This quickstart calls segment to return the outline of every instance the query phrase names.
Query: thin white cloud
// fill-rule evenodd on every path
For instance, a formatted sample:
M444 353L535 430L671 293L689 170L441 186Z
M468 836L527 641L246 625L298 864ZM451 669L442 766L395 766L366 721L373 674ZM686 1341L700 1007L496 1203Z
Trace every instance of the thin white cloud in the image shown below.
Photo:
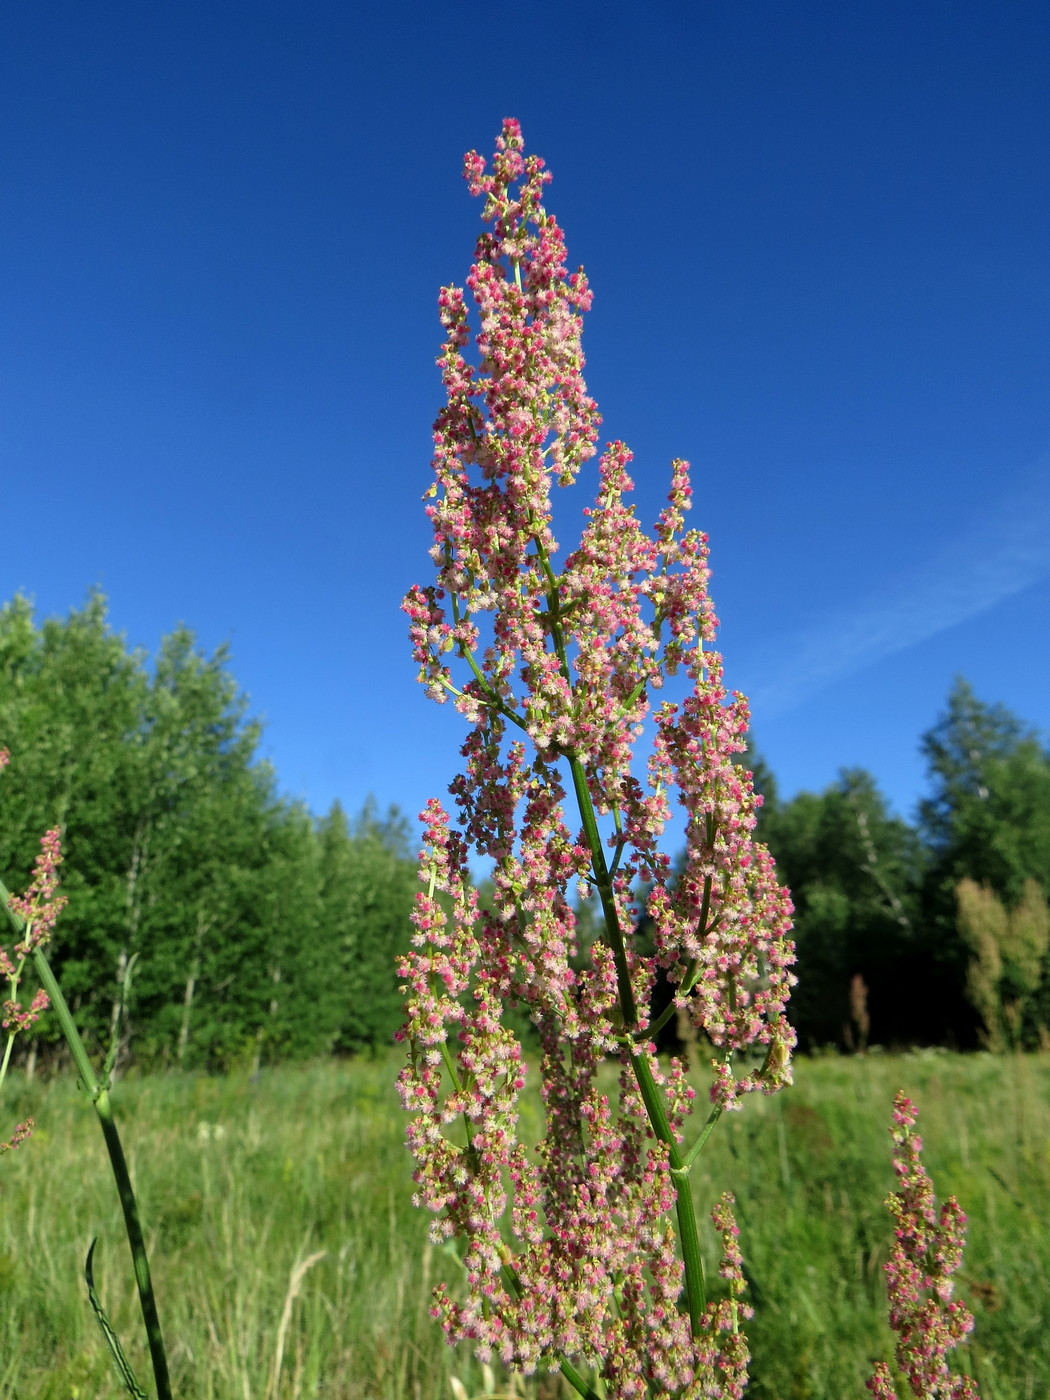
M756 687L752 697L753 712L771 716L792 709L831 682L853 675L878 661L981 614L1050 575L1050 453L1024 487L998 502L976 527L942 547L924 566L896 580L892 587L851 612L830 614L791 642L790 662L763 667L770 679Z

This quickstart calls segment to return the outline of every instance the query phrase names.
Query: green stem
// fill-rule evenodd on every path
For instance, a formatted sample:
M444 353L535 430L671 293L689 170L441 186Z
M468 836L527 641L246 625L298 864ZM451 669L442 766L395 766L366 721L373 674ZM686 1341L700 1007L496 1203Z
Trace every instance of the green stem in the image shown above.
M134 1190L108 1096L108 1086L98 1080L62 990L42 949L38 947L32 950L35 971L42 987L46 991L77 1068L83 1086L91 1098L100 1122L123 1212L154 1374L158 1400L172 1400L166 1353L152 1283L147 1253ZM24 921L10 907L10 894L0 881L0 895L11 921L20 934L25 930Z
M712 876L706 875L704 882L701 909L698 922L698 941L702 941L708 932L707 925L707 920L710 908L710 903L712 884ZM689 971L689 976L695 977L697 969L697 960L694 959ZM691 989L687 987L682 990L686 991Z
M692 1336L699 1337L706 1303L706 1290L696 1217L689 1174L691 1163L686 1163L669 1122L663 1097L653 1077L647 1046L640 1046L629 1040L624 1043L630 1054L632 1065L653 1131L658 1139L667 1146L670 1173L676 1189L676 1209L685 1273L686 1300Z
M693 1338L699 1337L706 1303L705 1280L689 1171L669 1122L663 1097L655 1082L649 1060L648 1042L639 1046L633 1039L639 1018L627 957L626 944L615 901L615 895L584 767L578 757L569 756L570 772L590 856L594 882L601 901L617 975L618 997L626 1037L624 1041L654 1135L666 1146L671 1174L676 1193L676 1209L685 1275L686 1301ZM559 584L539 538L533 539L548 587L547 618L553 643L563 677L571 686L571 676L561 623Z
M715 1106L711 1111L697 1139L685 1155L684 1162L685 1169L689 1170L695 1162L723 1111L721 1107Z
M7 1037L2 1063L0 1063L0 1093L2 1091L8 1070L14 1042L17 1032L17 1028L10 1030ZM15 998L25 960L23 956L19 961L13 976L9 978L9 996L11 1000ZM9 917L13 919L17 918L9 908ZM0 889L4 889L1 884Z
M86 1090L92 1099L102 1130L122 1208L155 1380L158 1400L173 1400L165 1348L152 1282L147 1252L134 1189L109 1099L108 1086L98 1081L63 993L44 953L38 947L33 953L36 972L50 999Z
M648 1041L653 1040L677 1013L678 1007L673 999L654 1022L643 1031L634 1033L636 1038Z
M40 948L35 948L32 955L37 976L48 996L75 1063L82 1085L94 1102L102 1091L102 1087L96 1075L63 993L44 953Z
M570 767L585 834L590 850L595 881L602 903L616 967L620 1008L628 1038L625 1043L653 1132L667 1148L669 1164L676 1191L676 1207L685 1273L686 1300L693 1337L699 1336L706 1302L706 1291L693 1197L686 1164L669 1122L663 1097L655 1081L649 1061L648 1042L640 1046L632 1039L639 1017L630 977L625 944L593 806L582 765L578 759L571 759Z
M617 976L618 995L625 1026L633 1030L638 1021L638 1013L628 966L625 941L619 922L611 876L608 868L583 764L575 757L568 760L579 811L590 853L595 883L603 909L609 941L613 953Z
M474 655L472 649L459 642L458 649L460 654L470 667L477 682L489 698L489 705L524 731L527 727L526 722L501 698L489 679L483 672ZM454 622L458 625L465 617L461 614L459 597L453 592L451 599ZM463 693L444 678L442 682L447 689L458 696Z
M0 1090L2 1090L8 1069L13 1045L16 1033L12 1030L8 1035L5 1047L2 1063L0 1063Z
M442 1058L452 1083L454 1091L458 1094L462 1093L462 1086L446 1040L440 1046ZM472 1143L472 1131L469 1117L465 1109L462 1116L465 1128L465 1146L464 1150L469 1160L476 1163L477 1152Z
M600 1400L598 1394L568 1360L562 1359L560 1363L560 1371L577 1392L587 1400Z

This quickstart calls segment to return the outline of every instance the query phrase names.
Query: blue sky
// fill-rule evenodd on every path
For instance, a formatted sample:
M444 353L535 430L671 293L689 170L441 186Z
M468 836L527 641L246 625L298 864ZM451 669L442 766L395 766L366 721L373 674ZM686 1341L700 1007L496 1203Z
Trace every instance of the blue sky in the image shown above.
M779 0L524 3L500 13L454 2L383 7L303 1L37 3L6 8L0 23L0 469L6 529L0 595L29 592L42 614L68 612L96 584L109 596L113 626L146 648L183 620L209 649L226 640L284 789L323 811L336 796L354 811L369 792L414 814L455 772L461 722L417 689L398 602L411 582L426 582L430 424L439 406L437 288L465 278L479 221L459 171L466 148L490 151L504 115L515 115L556 176L547 198L596 291L583 342L606 433L633 446L641 518L656 517L676 454L694 462L694 523L709 531L728 682L753 696L756 737L786 792L827 785L842 765L866 765L905 816L924 790L918 735L934 721L957 673L1037 726L1049 727L1050 494L1050 8L1026 3L783 3Z

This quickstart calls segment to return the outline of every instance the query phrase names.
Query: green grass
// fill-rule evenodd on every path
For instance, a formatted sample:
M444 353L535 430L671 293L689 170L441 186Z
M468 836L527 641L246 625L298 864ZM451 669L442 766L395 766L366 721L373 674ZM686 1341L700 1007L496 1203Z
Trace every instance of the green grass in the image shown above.
M395 1063L359 1060L219 1079L171 1075L120 1083L114 1099L145 1219L176 1394L183 1400L272 1400L315 1396L354 1400L451 1400L450 1375L460 1375L472 1396L481 1390L480 1368L449 1350L426 1310L434 1281L457 1281L454 1258L426 1244L426 1218L411 1207L410 1166L402 1146L403 1118L392 1089ZM861 1400L873 1359L892 1355L882 1275L892 1228L882 1202L892 1183L888 1121L893 1092L901 1087L915 1100L938 1195L957 1193L971 1221L960 1290L977 1315L976 1333L964 1357L988 1400L1045 1400L1050 1388L1050 1057L1001 1058L928 1054L801 1061L795 1088L720 1122L694 1175L699 1203L734 1189L756 1315L750 1330L755 1400ZM3 1127L32 1112L38 1131L25 1147L0 1159L0 1400L115 1400L122 1393L87 1302L81 1269L90 1239L96 1234L95 1284L143 1384L151 1381L117 1201L95 1117L69 1081L26 1085L16 1078L3 1110ZM563 1393L553 1376L528 1385L528 1394L550 1400ZM705 1250L714 1261L714 1235L706 1233Z

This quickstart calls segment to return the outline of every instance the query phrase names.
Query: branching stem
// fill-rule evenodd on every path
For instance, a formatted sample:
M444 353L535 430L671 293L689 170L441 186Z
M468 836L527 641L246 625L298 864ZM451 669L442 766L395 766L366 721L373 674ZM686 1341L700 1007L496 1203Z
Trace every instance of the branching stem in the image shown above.
M631 978L624 934L620 924L613 883L606 859L584 765L578 757L568 759L574 790L591 861L594 883L602 904L608 942L614 957L621 1017L626 1034L624 1042L653 1133L667 1149L669 1166L676 1193L676 1209L685 1275L686 1301L693 1338L699 1337L706 1303L706 1287L689 1171L669 1121L664 1098L654 1079L650 1062L650 1041L640 1045L635 1038L639 1015ZM571 677L559 615L559 585L540 539L534 539L540 563L549 586L548 601L551 635L564 679L571 685Z

